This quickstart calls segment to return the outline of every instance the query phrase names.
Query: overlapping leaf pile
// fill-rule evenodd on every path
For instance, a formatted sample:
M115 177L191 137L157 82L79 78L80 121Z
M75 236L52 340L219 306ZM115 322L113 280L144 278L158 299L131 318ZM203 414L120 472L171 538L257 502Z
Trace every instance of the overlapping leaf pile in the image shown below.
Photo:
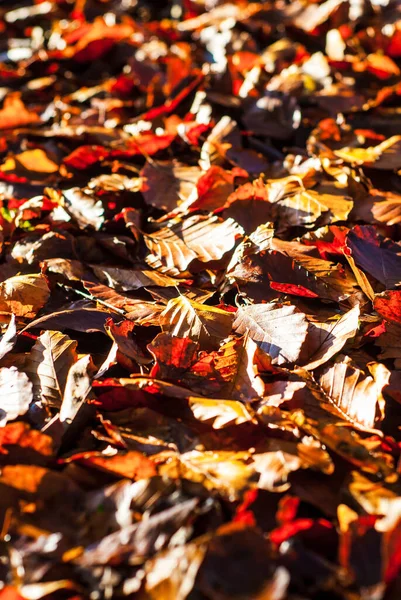
M0 206L1 236L0 291L0 472L1 600L136 598L164 600L398 600L401 593L401 484L400 480L401 372L401 11L393 0L260 2L96 0L2 1L0 9Z

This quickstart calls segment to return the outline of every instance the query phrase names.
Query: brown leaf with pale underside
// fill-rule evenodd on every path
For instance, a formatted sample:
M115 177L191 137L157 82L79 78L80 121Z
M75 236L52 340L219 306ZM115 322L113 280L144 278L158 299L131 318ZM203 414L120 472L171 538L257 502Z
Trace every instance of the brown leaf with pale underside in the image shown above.
M358 306L357 305L334 322L316 323L310 323L304 351L308 354L307 363L304 368L308 370L312 370L325 363L343 348L347 340L355 336L359 326L359 317L360 311Z
M298 360L301 348L306 336L308 325L304 314L296 311L294 306L280 306L273 304L256 304L247 307L238 309L233 326L237 332L243 334L249 331L249 337L253 340L271 357L273 363L278 364L294 363Z
M76 347L78 343L67 336L56 331L46 331L37 339L35 344L32 349L26 365L26 370L33 384L33 389L34 399L42 401L45 404L59 407L63 399L69 371L72 366L77 360Z
M245 334L242 338L231 340L223 345L215 356L213 365L225 382L220 393L225 397L240 400L250 400L262 396L264 392L265 386L257 371L256 360L255 355L258 349L257 345L251 338L249 334Z
M345 356L341 361L326 367L317 380L330 401L340 410L344 417L358 427L359 425L365 428L374 428L384 417L385 401L381 391L388 384L390 373L382 363L370 363L366 366L371 374L368 375L353 365L351 359Z
M237 238L242 235L242 230L231 218L223 221L216 216L206 217L195 215L184 220L178 218L169 223L169 225L151 234L145 234L144 240L150 252L146 258L147 263L152 267L173 276L185 271L193 260L197 259L202 262L207 262L221 259L225 253L232 249Z
M200 344L201 349L210 350L215 349L222 340L229 335L232 326L233 318L233 314L223 310L210 306L200 304L192 301L183 296L171 299L160 316L160 325L164 331L181 338L189 337Z

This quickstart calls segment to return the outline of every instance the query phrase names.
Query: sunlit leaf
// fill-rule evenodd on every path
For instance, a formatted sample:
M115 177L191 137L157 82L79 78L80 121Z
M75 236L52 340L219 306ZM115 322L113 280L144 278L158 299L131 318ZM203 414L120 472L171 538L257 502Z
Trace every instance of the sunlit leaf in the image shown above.
M170 333L175 336L183 338L187 337L199 343L202 349L215 349L221 341L230 334L233 321L233 314L217 308L201 304L192 301L182 296L180 296L169 301L165 309L160 316L160 321L163 331Z
M0 369L0 426L4 426L6 422L26 413L33 398L32 389L32 384L25 373L20 372L14 367L4 367Z
M307 364L305 365L305 369L312 370L323 364L340 351L348 340L354 336L358 332L360 309L356 306L333 322L315 323L309 323L308 332L306 339Z
M152 234L145 235L144 239L150 253L147 257L148 264L154 268L163 268L168 274L172 275L185 271L191 262L196 259L205 262L219 260L227 252L232 249L237 238L241 237L242 229L232 220L220 221L218 217L204 217L194 216L183 220L177 219L168 226Z
M209 399L189 397L189 405L195 418L207 422L213 423L213 429L220 429L233 424L239 425L239 424L252 421L252 416L248 409L241 403L237 401L213 399Z
M33 347L27 362L26 370L33 385L33 392L35 400L40 400L46 405L59 407L62 401L67 381L69 371L72 366L77 360L76 348L77 342L62 334L56 331L45 331L37 340Z
M384 387L388 384L390 373L382 363L368 363L369 374L365 373L353 365L349 357L344 357L342 361L325 368L318 378L318 382L326 394L329 400L335 404L347 420L349 420L357 426L360 425L367 428L374 428L384 417L385 400L382 393Z
M233 398L247 401L259 396L263 395L265 387L263 382L258 374L257 365L257 361L255 356L258 347L247 332L243 338L232 340L224 344L214 358L214 366L225 383L222 389L222 391L227 398Z
M306 336L308 326L304 315L296 311L294 306L279 306L272 304L260 304L238 309L233 326L236 331L242 334L248 332L251 339L255 341L264 351L272 357L274 363L279 364L292 363L297 361L301 348Z
M12 277L0 283L0 310L12 313L18 317L33 318L37 313L46 303L50 295L50 290L46 278L40 274L31 274Z

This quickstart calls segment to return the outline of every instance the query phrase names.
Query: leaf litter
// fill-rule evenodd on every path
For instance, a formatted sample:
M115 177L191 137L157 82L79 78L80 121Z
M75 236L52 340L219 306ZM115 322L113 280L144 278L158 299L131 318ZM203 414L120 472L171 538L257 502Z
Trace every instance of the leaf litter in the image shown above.
M0 600L137 598L159 600L398 600L401 593L401 392L401 118L401 20L398 2L323 0L268 1L178 0L157 3L144 0L4 0L0 7L0 441Z

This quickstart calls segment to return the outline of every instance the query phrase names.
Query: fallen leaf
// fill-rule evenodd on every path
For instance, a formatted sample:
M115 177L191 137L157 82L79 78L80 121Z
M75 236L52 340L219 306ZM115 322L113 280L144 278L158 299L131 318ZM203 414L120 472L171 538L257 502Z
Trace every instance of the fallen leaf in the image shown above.
M355 336L359 327L360 308L356 306L333 322L317 323L309 323L306 345L308 352L308 356L307 363L304 368L308 370L312 370L325 363L342 349L347 341Z
M33 399L32 386L26 374L18 371L15 367L4 367L0 369L0 426L4 426L8 420L12 420L26 413Z
M28 110L20 98L20 93L10 93L5 98L2 110L0 110L0 129L11 129L16 127L20 127L40 122L39 116L34 112Z
M248 401L263 395L265 386L262 380L258 374L256 353L258 346L251 338L249 332L242 338L233 340L223 344L214 358L214 367L224 381L221 392L227 397L243 401Z
M232 220L221 221L217 216L203 218L195 215L182 221L178 218L168 226L152 234L145 235L144 239L150 253L146 260L153 269L163 267L162 272L172 275L185 271L191 262L196 259L202 262L207 262L221 259L225 253L232 249L237 238L241 237L242 229Z
M220 342L230 333L233 321L233 317L232 313L210 306L200 304L189 300L182 295L169 301L165 309L160 315L160 325L164 331L181 338L189 337L194 341L198 342L201 348L207 350L216 348Z
M69 371L72 366L77 360L76 347L78 343L67 336L56 331L45 331L37 340L27 361L26 370L32 382L34 399L42 402L46 405L60 407L63 398Z
M325 368L318 378L319 383L330 401L340 410L344 417L356 426L360 425L363 427L372 429L379 424L384 417L385 401L383 394L383 388L389 383L390 372L382 363L368 363L369 374L365 373L353 365L350 357L345 357L340 361L336 362L332 365Z
M46 303L50 295L50 290L46 278L40 274L31 274L29 275L23 275L12 277L0 283L0 310L3 311L13 313L16 317L33 318L37 313Z
M308 325L304 314L296 311L294 306L278 306L274 304L257 304L243 308L239 308L233 326L236 331L241 334L248 332L249 336L272 358L272 363L279 364L293 363L298 360L301 348L306 336Z

